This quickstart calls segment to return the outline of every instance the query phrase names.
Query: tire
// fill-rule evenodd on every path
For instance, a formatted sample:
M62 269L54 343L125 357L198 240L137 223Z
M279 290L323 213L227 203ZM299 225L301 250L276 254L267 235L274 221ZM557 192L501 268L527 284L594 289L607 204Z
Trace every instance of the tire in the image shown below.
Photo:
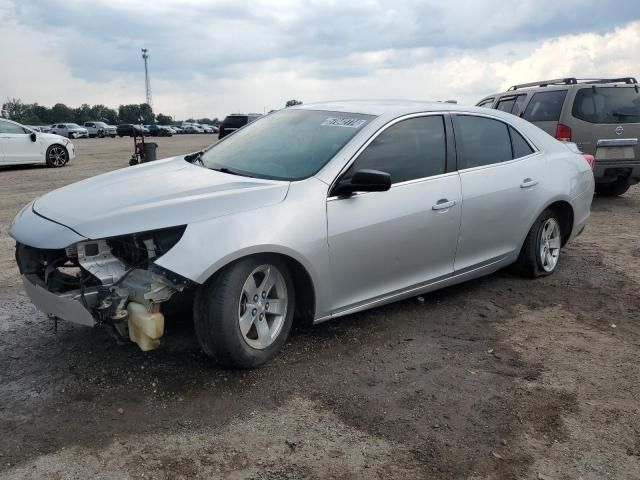
M527 236L515 265L517 272L521 275L528 278L535 278L550 275L554 272L557 267L561 249L562 239L562 225L557 215L553 210L547 209L536 219ZM545 238L549 238L549 242L545 242ZM550 238L547 236L551 230Z
M595 186L596 193L602 196L607 196L611 197L618 196L622 195L627 192L631 185L630 185L627 177L619 177L615 182L606 184L596 184L596 188Z
M256 368L273 358L285 343L292 324L295 307L295 292L293 278L285 262L276 256L268 255L257 255L238 260L217 273L200 287L196 293L194 304L194 320L196 337L204 352L222 366L237 368ZM267 288L267 297L260 290L268 276L271 286ZM274 305L278 301L280 315L274 313ZM244 323L244 334L241 327Z
M57 144L49 146L46 152L45 157L47 166L51 168L59 168L65 166L69 160L69 155L67 150L64 146Z

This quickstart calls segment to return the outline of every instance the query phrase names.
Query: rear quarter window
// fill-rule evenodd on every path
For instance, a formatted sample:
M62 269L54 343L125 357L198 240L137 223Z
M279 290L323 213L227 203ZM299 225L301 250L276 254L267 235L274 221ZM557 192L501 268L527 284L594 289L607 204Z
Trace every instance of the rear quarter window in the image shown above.
M636 123L640 122L640 94L635 88L621 87L591 87L581 89L577 92L572 109L572 115L581 120L592 123L602 123L606 124L617 123Z
M563 105L567 94L567 90L553 90L555 91L539 92L534 94L525 111L524 110L523 118L531 122L554 121L559 121Z

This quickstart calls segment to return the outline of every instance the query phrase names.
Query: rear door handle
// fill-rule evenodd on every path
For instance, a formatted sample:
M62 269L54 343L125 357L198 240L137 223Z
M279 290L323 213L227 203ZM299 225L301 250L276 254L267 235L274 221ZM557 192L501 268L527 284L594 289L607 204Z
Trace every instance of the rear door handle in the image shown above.
M436 211L439 210L443 210L448 209L456 205L456 200L450 201L446 199L440 199L436 204L432 206L432 210Z
M538 184L538 181L533 180L530 178L525 178L520 185L521 188L529 188L534 186Z

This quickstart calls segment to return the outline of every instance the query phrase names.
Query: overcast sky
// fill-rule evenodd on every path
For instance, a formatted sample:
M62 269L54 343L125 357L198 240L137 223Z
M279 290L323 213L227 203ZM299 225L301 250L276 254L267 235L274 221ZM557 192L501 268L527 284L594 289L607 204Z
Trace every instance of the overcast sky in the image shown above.
M598 77L640 75L640 0L530 0L370 1L166 1L100 0L28 1L0 0L0 101L10 96L50 106L59 101L71 106L101 103L115 108L122 103L140 103L145 101L144 74L140 48L149 48L154 111L180 118L223 116L231 112L260 112L284 106L286 100L294 98L308 102L352 98L397 98L435 100L456 99L462 103L475 103L484 96L518 82L567 76Z

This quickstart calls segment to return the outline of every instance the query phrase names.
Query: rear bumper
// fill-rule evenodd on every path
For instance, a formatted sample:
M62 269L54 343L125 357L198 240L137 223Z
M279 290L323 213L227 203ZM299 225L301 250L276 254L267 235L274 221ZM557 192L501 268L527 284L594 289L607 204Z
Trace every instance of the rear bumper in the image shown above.
M97 323L89 310L85 308L82 302L83 293L76 291L61 294L57 294L49 291L41 283L37 277L33 275L22 275L24 289L33 304L41 311L48 315L57 317L72 323L88 326L93 326ZM87 304L95 302L96 292L84 292L84 300Z

